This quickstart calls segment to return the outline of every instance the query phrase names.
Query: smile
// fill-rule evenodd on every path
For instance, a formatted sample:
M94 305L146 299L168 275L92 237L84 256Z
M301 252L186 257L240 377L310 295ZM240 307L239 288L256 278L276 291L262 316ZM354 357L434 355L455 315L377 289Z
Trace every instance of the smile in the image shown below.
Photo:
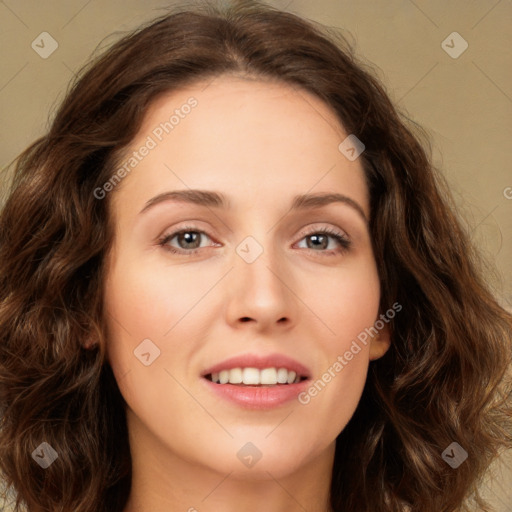
M271 409L285 404L297 398L298 394L304 390L309 383L311 373L309 369L297 361L282 354L257 355L251 354L243 354L219 363L205 370L201 375L201 380L216 397L242 408L255 409Z
M205 378L215 383L222 384L228 384L251 386L266 386L285 385L297 383L308 377L299 375L295 371L284 368L280 368L272 367L261 369L249 367L243 368L238 367L231 369L205 375Z

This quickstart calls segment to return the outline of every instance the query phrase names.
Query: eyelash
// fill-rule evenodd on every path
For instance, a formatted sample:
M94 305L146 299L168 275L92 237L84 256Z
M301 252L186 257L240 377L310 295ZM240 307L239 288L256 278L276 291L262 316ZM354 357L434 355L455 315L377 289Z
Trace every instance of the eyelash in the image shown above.
M303 234L301 240L309 236L316 234L328 235L336 240L340 246L340 248L336 250L323 250L319 251L312 249L306 249L315 253L322 253L326 256L335 256L344 253L351 249L352 242L344 235L330 228L319 228ZM163 247L166 250L174 254L190 256L196 253L203 248L197 248L189 250L182 249L178 250L168 244L173 238L180 234L187 232L192 232L205 235L211 239L211 237L205 232L193 226L187 226L170 234L164 236L158 240L158 245Z

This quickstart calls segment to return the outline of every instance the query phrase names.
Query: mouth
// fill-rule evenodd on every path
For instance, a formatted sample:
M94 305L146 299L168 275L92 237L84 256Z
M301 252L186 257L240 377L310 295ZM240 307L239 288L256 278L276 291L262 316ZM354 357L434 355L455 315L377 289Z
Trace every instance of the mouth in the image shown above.
M252 367L237 367L235 368L223 370L206 374L203 377L213 383L221 385L230 384L240 386L261 387L286 386L302 382L308 378L306 375L302 375L291 369L283 367L271 367L260 369Z
M307 367L295 360L282 354L257 355L253 354L243 354L219 363L203 371L201 375L201 379L209 392L223 401L242 408L256 410L270 410L292 403L297 397L309 384L312 374Z

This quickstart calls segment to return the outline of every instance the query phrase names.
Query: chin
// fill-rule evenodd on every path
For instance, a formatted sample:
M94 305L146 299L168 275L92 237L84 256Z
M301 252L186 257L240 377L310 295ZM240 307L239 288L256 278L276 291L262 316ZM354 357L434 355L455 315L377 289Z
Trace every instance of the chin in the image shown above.
M230 442L230 446L211 454L215 461L215 465L211 465L211 459L203 463L223 475L230 473L230 477L242 480L267 480L272 477L278 479L286 477L294 473L304 466L308 464L318 455L310 452L303 452L303 447L311 447L311 443L291 443L277 437L273 440L268 439L259 441L253 436L254 441L239 442L240 437Z

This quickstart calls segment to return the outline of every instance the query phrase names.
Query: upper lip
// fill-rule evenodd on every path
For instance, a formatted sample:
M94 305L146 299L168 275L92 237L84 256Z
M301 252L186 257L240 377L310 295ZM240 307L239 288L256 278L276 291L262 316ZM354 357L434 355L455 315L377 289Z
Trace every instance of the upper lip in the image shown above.
M298 376L310 378L310 371L306 366L291 358L282 354L254 355L256 354L243 354L225 360L210 367L201 373L202 378L213 373L217 373L223 370L229 370L235 368L253 368L262 369L275 367L276 368L284 368L295 371Z

